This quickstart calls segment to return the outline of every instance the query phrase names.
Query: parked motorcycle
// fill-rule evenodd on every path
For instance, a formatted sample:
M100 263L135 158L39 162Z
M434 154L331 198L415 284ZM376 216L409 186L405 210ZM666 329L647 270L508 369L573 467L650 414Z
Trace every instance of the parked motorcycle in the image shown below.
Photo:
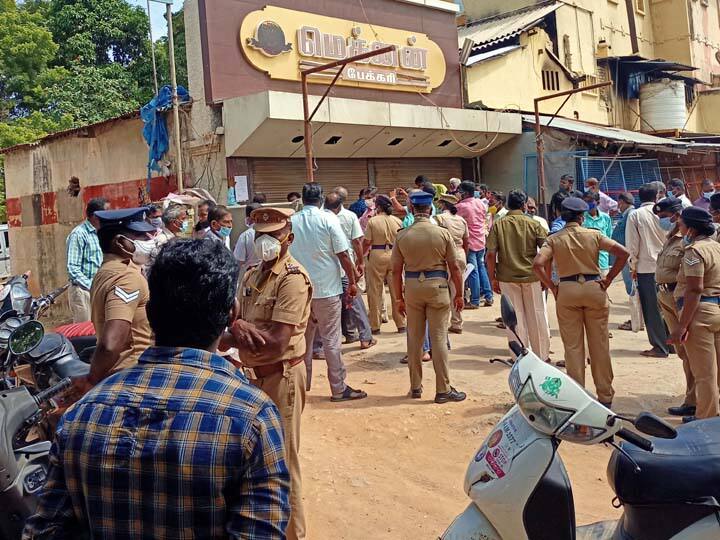
M32 395L27 387L21 386L3 390L0 394L0 509L0 540L19 540L26 519L34 512L37 503L36 497L46 480L49 464L48 456L51 446L51 442L33 436L33 429L43 421L47 413L56 407L52 399L67 390L72 384L69 377L61 380L46 390ZM14 330L8 339L8 348L11 355L24 356L42 343L44 332L43 325L36 321L28 321Z
M676 428L650 413L642 413L635 418L618 415L598 402L570 377L527 350L519 339L509 345L517 358L509 374L509 385L517 403L500 421L474 456L466 473L464 489L472 501L443 534L440 540L718 540L720 533L720 418L698 421ZM624 512L618 521L597 523L576 529L572 488L565 468L557 450L562 440L583 445L610 444L615 448L608 466L608 479ZM515 333L517 318L511 303L503 296L501 308L504 324ZM628 423L651 438L647 438L627 429ZM616 444L613 437L624 439L624 443Z

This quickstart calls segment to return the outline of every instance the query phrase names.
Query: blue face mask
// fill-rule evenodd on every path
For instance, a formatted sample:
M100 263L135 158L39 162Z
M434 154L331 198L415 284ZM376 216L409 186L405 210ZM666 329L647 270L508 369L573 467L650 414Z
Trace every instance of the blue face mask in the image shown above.
M659 219L660 225L662 229L666 231L670 231L673 227L674 224L672 223L671 218L667 217L664 217Z
M232 231L232 228L228 227L221 227L219 231L218 232L219 236L225 238L230 236Z
M690 236L689 235L685 235L682 240L684 246L688 246L692 244L694 239Z
M588 211L592 211L593 210L597 207L597 203L595 202L587 202L588 207Z

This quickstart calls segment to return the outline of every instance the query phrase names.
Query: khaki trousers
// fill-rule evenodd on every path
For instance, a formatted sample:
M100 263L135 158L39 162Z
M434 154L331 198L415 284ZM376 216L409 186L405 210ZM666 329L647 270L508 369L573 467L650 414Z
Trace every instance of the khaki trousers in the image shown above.
M450 326L451 328L460 330L463 326L463 322L462 313L456 310L452 301L456 294L455 286L451 280L449 282L449 287L451 298L451 309ZM465 257L464 252L463 253L462 258L457 258L460 265L460 274L463 275L465 271L467 264L464 257ZM464 288L464 283L462 285Z
M301 416L305 405L306 390L305 392L306 372L303 362L291 368L286 362L284 371L259 379L250 379L252 384L264 391L272 400L279 410L284 429L285 457L290 475L290 494L291 514L286 533L288 540L304 539L306 535L306 526L302 496L302 482L299 457Z
M419 389L422 385L422 366L423 344L427 322L430 340L433 345L432 354L432 359L436 377L436 393L447 393L450 389L447 341L447 334L450 311L450 301L449 286L447 280L440 278L432 278L421 281L415 278L406 279L405 290L407 321L407 341L408 361L411 384L411 389Z
M383 297L384 293L384 285L386 278L390 288L391 296L392 316L395 324L398 329L406 327L406 319L397 311L396 301L397 295L393 285L391 259L392 250L377 250L371 249L368 258L366 269L366 279L368 303L368 312L371 329L375 331L379 330L381 326L381 316L384 303Z
M579 384L585 386L585 349L584 340L586 336L591 362L591 370L599 401L611 404L614 394L612 386L613 374L609 350L608 318L609 312L609 301L606 293L597 282L575 282L569 281L559 283L559 292L556 304L556 309L560 332L564 346L567 373Z
M660 307L662 316L671 334L679 326L679 319L675 301L673 297L673 293L659 290L657 294L659 307ZM686 391L683 405L696 406L695 386L695 382L690 365L687 351L684 344L675 344L676 351L682 362L686 380Z
M500 282L501 293L508 298L514 306L518 318L517 331L518 335L525 345L529 344L532 350L543 360L548 359L550 347L549 332L544 296L540 282L518 283ZM508 338L511 342L516 339L511 330L507 329Z
M77 323L89 321L91 318L91 311L90 292L76 285L71 285L68 291L68 298L70 310L72 315L73 323Z
M685 345L692 374L695 380L696 408L696 417L700 419L714 417L720 415L718 380L720 357L720 305L701 302L691 324Z

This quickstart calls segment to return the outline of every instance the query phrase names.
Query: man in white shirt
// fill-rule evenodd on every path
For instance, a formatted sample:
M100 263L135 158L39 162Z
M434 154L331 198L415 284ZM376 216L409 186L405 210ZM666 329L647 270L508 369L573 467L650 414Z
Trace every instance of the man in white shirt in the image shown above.
M618 203L605 193L600 190L600 184L597 178L592 177L587 179L585 183L586 191L596 193L598 193L600 197L598 208L601 212L607 213L612 216L618 211Z
M537 215L537 204L534 198L530 197L527 199L526 208L527 214L529 215L542 226L545 231L549 234L549 226L547 221L542 217Z
M692 203L686 194L686 188L684 183L681 179L675 178L668 183L669 197L671 196L678 199L682 202L683 209L692 206Z
M262 207L260 203L251 203L246 206L246 225L248 228L239 235L233 253L235 258L238 262L240 267L239 282L241 283L245 272L253 266L257 265L260 261L256 255L254 248L255 232L252 220L250 216L253 211Z
M669 351L667 343L667 331L658 307L655 273L657 264L657 258L663 246L667 232L661 227L659 219L653 211L657 195L657 187L651 183L640 186L639 195L641 206L628 215L625 233L626 241L626 247L630 254L630 267L633 278L637 280L639 295L648 338L653 348L640 353L644 356L662 358L668 357Z
M349 254L350 246L337 217L331 213L322 211L323 195L322 187L316 183L307 183L302 188L303 209L291 217L294 240L290 249L292 256L306 269L312 282L313 292L310 318L305 336L308 345L305 360L308 373L306 390L310 391L312 370L312 345L316 332L320 333L328 369L328 378L332 393L331 401L336 402L366 398L365 391L354 389L345 383L346 371L341 352L341 310L343 290L341 278L341 268L348 277L347 297L353 298L358 294L354 267Z
M337 216L344 233L352 247L349 253L355 266L358 279L364 272L364 261L362 241L364 236L359 220L356 214L344 208L343 203L348 194L344 187L336 187L334 191L326 196L324 206L325 210ZM360 340L362 349L366 349L376 345L377 341L373 338L367 310L361 295L359 294L348 302L343 301L342 312L342 330L348 344ZM346 292L348 280L344 274L342 278L343 286L343 296Z

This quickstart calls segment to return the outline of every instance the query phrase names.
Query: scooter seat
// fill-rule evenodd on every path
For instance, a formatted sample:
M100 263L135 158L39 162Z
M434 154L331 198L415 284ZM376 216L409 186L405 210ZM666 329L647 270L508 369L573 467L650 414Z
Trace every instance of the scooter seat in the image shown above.
M714 496L720 502L720 417L696 421L677 427L677 437L673 439L652 438L655 447L653 452L647 452L629 443L623 443L622 447L642 470L638 473L635 472L635 464L629 459L616 450L611 457L608 467L608 476L610 484L620 501L627 505L676 503L693 501Z

